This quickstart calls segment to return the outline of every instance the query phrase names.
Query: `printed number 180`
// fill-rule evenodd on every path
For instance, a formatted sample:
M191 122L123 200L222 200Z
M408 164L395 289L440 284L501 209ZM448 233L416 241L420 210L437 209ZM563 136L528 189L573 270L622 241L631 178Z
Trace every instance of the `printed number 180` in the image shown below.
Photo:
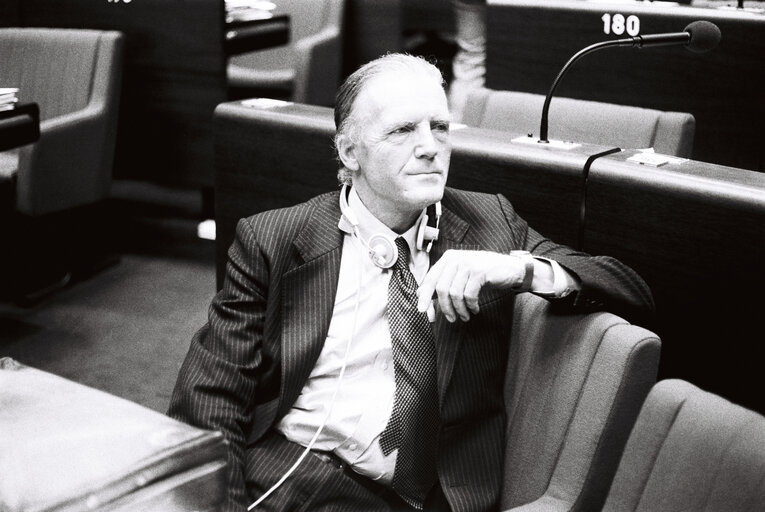
M640 21L638 17L634 15L630 15L626 18L621 14L613 14L605 13L602 17L604 33L608 35L612 33L616 35L621 35L626 31L627 34L631 36L635 36L639 34L640 30Z

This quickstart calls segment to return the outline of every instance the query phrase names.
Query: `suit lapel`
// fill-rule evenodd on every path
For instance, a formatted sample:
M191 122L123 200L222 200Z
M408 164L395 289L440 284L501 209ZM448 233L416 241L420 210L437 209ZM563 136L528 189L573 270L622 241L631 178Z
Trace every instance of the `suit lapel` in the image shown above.
M337 193L322 199L293 244L302 262L282 276L282 375L279 411L277 417L285 413L297 397L316 362L324 344L332 316L339 274L343 235L337 226L340 215Z

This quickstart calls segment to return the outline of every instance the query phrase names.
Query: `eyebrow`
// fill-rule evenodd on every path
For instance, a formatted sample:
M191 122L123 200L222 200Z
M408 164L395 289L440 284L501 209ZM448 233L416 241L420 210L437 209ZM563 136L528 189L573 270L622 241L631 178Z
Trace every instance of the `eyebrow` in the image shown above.
M397 129L403 127L413 127L420 123L414 121L394 121L384 125L385 131L389 131ZM438 118L433 118L428 121L431 126L436 125L442 125L449 126L451 123L450 119L446 118L436 117Z

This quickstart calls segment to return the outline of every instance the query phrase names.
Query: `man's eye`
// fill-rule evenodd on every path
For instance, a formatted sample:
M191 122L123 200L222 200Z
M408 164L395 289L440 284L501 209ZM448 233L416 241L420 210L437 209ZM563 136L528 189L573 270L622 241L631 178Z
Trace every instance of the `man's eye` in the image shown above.
M445 122L437 122L431 124L431 129L435 131L446 132L450 131L449 130L449 123Z
M394 129L391 133L396 134L402 134L407 133L412 131L412 126L406 125L407 126L402 126Z

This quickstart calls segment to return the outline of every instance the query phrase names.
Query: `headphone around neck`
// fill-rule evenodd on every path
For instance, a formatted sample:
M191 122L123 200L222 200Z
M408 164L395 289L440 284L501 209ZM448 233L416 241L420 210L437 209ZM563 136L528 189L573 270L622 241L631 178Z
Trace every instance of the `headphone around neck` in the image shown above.
M390 268L396 263L398 256L398 251L394 240L386 234L378 233L372 235L365 241L361 236L356 216L348 203L348 194L350 190L347 185L343 185L340 194L339 202L342 215L338 227L345 232L353 234L367 249L372 262L377 266L384 269ZM418 249L430 252L434 241L438 239L440 218L442 210L440 201L425 208L418 221L416 244Z

